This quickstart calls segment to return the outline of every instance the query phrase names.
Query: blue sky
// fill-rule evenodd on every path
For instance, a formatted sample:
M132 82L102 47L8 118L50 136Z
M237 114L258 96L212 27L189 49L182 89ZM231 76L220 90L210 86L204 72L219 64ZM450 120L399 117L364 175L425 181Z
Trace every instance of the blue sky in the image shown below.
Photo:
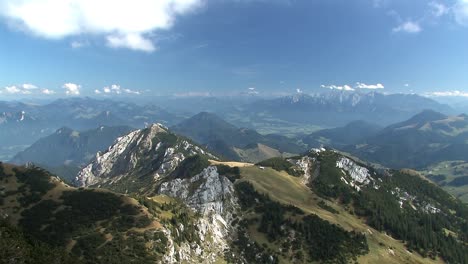
M255 90L262 94L292 94L298 89L306 93L337 89L366 91L373 90L390 93L400 92L468 97L468 0L436 1L410 0L165 0L119 1L101 0L98 4L91 0L1 0L0 8L0 98L13 98L33 96L124 96L232 94Z

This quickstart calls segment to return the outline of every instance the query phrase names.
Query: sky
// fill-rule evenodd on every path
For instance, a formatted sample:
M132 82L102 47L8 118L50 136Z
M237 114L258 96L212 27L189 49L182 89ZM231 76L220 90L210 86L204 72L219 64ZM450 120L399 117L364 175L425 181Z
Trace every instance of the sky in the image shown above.
M308 93L332 90L361 91L378 91L388 93L415 93L436 97L468 97L468 0L196 0L0 0L0 99L34 97L96 96L148 96L165 95L188 96L250 94L279 95L299 92Z

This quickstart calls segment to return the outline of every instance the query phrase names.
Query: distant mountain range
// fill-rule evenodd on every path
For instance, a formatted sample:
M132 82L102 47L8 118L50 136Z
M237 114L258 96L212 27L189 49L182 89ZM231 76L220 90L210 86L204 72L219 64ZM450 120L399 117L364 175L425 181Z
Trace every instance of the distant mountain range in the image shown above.
M430 110L426 110L406 121L394 124L383 129L374 135L368 137L357 144L344 149L364 159L379 163L391 167L400 168L404 167L411 168L423 168L437 162L455 160L468 160L468 116L464 115L453 116L449 116Z
M59 129L53 134L40 139L24 150L15 155L9 162L21 165L23 164L32 163L45 168L55 174L61 176L64 180L69 181L74 178L81 167L89 163L91 159L95 156L97 152L106 150L118 137L125 135L134 129L126 126L111 127L103 126L96 129L88 130L82 132L65 127Z
M198 109L206 109L222 116L224 120L236 125L218 124L214 130L220 132L210 132L199 127L191 131L196 126L195 122L182 124L178 127L174 126L182 121L182 117L170 113L153 104L144 105L108 100L97 100L89 98L72 98L60 99L44 105L28 104L17 102L0 102L0 159L9 160L19 151L41 138L54 133L58 128L65 127L80 131L91 129L102 126L128 126L140 129L147 124L160 123L173 128L203 144L209 146L213 151L231 159L241 159L245 154L239 154L232 148L243 149L247 144L251 150L253 144L259 143L277 150L282 153L300 153L305 149L282 134L291 137L312 131L318 127L340 127L356 120L379 126L385 126L407 119L426 108L446 114L452 112L451 108L430 99L416 95L395 94L387 95L375 92L366 93L356 92L331 91L326 93L307 95L303 94L271 99L262 99L254 96L245 98L228 100L216 97L192 99L188 98L168 100L163 104L176 112L186 115L191 111ZM328 139L332 145L338 147L350 141L336 142L336 136L330 135L330 139L324 138L314 143L312 138L303 138L311 145L326 143ZM360 136L366 130L359 130L359 124L354 124L360 132L354 135L348 135L348 139ZM260 135L257 131L267 134L275 133L281 136Z
M296 140L280 135L262 135L252 129L244 128L239 128L229 123L212 113L202 112L194 116L185 120L170 129L176 133L187 137L205 146L213 152L232 160L241 160L254 162L280 155L283 153L291 153L298 154L306 151L306 147L302 145L298 144Z
M25 150L18 153L10 162L17 164L24 164L29 162L46 165L50 167L69 165L79 166L87 164L95 155L99 151L105 150L114 142L116 138L128 133L133 129L127 126L113 127L102 126L96 129L81 132L65 127L59 129L53 134L40 139Z
M302 137L302 141L310 147L330 146L336 148L341 148L352 144L356 144L379 132L382 128L381 126L363 121L354 121L342 127L340 127L329 129L324 129Z
M102 126L128 126L137 128L157 122L169 125L177 123L181 119L156 106L152 105L141 106L131 103L118 102L110 100L97 100L89 98L69 98L65 99L60 99L44 105L39 105L27 104L16 102L0 102L0 144L3 148L18 145L28 145L33 143L40 138L51 134L58 129L62 127L69 127L76 130L87 130Z
M364 93L360 92L338 91L332 91L327 93L314 94L310 95L305 94L301 94L273 99L259 100L246 106L244 110L244 114L252 119L277 119L296 123L309 124L313 124L332 127L342 126L356 120L360 120L381 125L388 125L408 118L426 109L430 109L445 113L451 113L453 110L447 105L441 104L431 99L414 94L390 94L388 95L376 92Z

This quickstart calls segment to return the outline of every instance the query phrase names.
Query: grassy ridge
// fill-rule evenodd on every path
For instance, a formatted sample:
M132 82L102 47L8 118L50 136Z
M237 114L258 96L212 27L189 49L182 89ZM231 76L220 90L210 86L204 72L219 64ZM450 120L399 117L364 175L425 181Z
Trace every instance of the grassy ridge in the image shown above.
M241 248L248 248L243 243L249 243L244 239L248 236L249 230L254 230L265 235L268 240L261 244L255 242L255 250L243 252L247 261L255 261L259 263L279 263L280 259L287 262L302 263L308 263L318 261L326 263L346 263L360 255L368 253L368 247L365 236L359 233L349 232L338 226L330 223L313 214L306 214L298 208L291 205L284 205L272 200L267 196L258 193L250 183L243 181L236 184L236 190L238 194L243 212L249 218L241 220L239 230L240 238L237 242Z
M12 167L8 165L0 165L0 195L3 201L0 207L0 213L8 215L7 220L25 232L32 241L40 241L39 244L35 242L28 245L22 242L21 234L13 230L8 232L14 234L18 242L25 244L25 251L18 256L21 261L26 261L30 256L30 251L42 252L43 245L57 252L68 252L63 256L70 254L75 258L81 259L89 263L127 263L135 261L139 263L154 263L161 259L166 250L166 246L160 237L165 235L159 230L161 225L140 205L134 200L124 196L105 191L96 190L76 189L67 187L57 179L53 178L46 172L38 168L30 168Z
M338 215L322 208L319 204L323 200L309 189L301 183L301 179L296 177L291 176L284 172L279 172L270 168L263 170L256 167L242 167L241 170L241 181L247 181L253 184L254 188L259 192L267 195L274 201L287 205L294 205L306 213L315 214L321 218L329 222L340 226L346 230L365 233L367 239L370 253L357 258L359 263L427 263L443 263L441 259L437 258L436 259L424 258L415 252L409 253L406 249L405 244L401 241L396 240L382 233L367 225L365 220L349 213L345 208L338 204L325 201L327 205L338 211Z

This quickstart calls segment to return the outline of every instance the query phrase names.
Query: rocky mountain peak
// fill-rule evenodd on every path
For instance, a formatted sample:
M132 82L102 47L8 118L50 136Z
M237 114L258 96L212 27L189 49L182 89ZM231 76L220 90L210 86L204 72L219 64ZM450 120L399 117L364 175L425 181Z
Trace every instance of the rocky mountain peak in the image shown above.
M154 124L150 124L147 126L147 130L148 129L154 133L165 132L167 133L168 132L168 128L162 124L160 123L152 123Z
M142 189L148 190L161 179L168 175L176 169L178 165L188 157L196 155L206 156L208 158L215 159L217 158L193 143L172 133L165 127L160 124L153 124L144 129L136 130L124 136L118 138L112 146L106 151L102 152L98 152L92 162L80 171L74 181L77 186L101 186L122 192L135 191Z

